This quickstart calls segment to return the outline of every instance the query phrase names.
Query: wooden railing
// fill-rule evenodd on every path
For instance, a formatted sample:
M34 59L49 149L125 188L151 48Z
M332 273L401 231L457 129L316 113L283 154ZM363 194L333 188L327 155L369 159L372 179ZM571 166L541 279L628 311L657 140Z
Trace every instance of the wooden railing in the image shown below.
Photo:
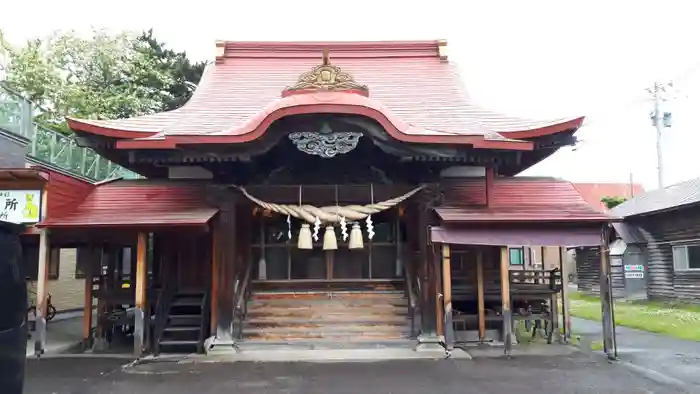
M160 342L167 323L169 310L170 310L171 304L175 294L175 288L174 281L168 280L164 280L161 289L156 306L155 317L155 323L153 333L153 351L156 356L158 356L160 352Z
M548 271L536 270L527 270L509 271L511 293L555 293L560 291L562 287L562 280L561 271L557 268Z
M234 282L233 313L233 338L237 340L242 338L243 330L243 326L247 312L247 302L250 296L252 276L252 269L253 263L249 262L245 270L242 275L238 274Z
M420 285L415 270L410 263L403 266L406 283L406 290L408 301L408 311L411 329L411 337L416 336L415 317L419 309L420 291Z
M197 348L199 353L205 353L204 344L208 336L209 329L207 330L210 321L211 305L211 286L207 286L207 289L201 303L201 309L202 313L201 318L199 335Z

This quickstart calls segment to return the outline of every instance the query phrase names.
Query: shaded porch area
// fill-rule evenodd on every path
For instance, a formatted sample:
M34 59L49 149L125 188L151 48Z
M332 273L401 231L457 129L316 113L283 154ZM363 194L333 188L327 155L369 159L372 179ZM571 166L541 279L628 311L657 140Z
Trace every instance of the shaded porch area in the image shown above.
M99 352L133 352L137 357L145 352L155 352L170 339L173 345L189 347L193 351L200 349L209 333L211 297L210 290L213 234L210 223L219 210L206 205L200 184L123 181L119 180L97 186L82 202L58 215L50 216L39 224L42 229L40 242L49 250L60 248L77 248L78 261L85 278L82 334L84 349ZM165 324L181 319L177 328L168 332ZM37 348L43 348L42 335L37 335Z
M514 252L536 247L560 247L560 258L562 249L572 246L607 246L606 232L607 224L601 221L570 223L532 222L527 223L459 222L443 220L441 226L430 228L430 237L434 252L440 255L442 299L438 320L443 322L442 332L447 349L470 344L495 343L503 345L506 355L511 354L512 346L518 342L515 333L521 324L533 338L538 332L542 332L547 343L560 342L570 336L567 277L567 266L561 258L557 267L547 267L543 265L538 269L527 269L514 261ZM605 253L599 264L606 266L607 262ZM560 327L560 321L564 321L564 327Z

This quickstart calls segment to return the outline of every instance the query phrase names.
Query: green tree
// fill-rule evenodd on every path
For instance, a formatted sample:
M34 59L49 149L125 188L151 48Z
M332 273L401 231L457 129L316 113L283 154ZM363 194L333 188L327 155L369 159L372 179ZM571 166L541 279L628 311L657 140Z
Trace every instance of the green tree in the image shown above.
M152 28L138 36L135 45L136 49L148 59L155 59L156 68L153 76L143 75L148 79L139 81L139 83L157 88L166 93L162 96L163 110L173 110L182 106L191 96L203 73L207 62L191 62L185 52L178 52L167 48L166 44L154 38ZM170 75L172 79L165 85L157 76L162 73Z
M627 201L627 198L619 196L606 196L601 198L601 202L608 208L606 209L612 209L617 206Z
M192 86L199 82L204 63L191 64L184 52L176 52L168 49L154 38L151 31L139 35L128 33L113 35L97 29L88 37L83 37L73 31L59 32L45 39L34 39L19 47L12 47L3 41L3 47L9 58L6 77L9 86L31 100L39 109L34 120L39 123L67 133L65 118L69 116L92 119L110 119L130 117L173 109L185 103L192 93Z

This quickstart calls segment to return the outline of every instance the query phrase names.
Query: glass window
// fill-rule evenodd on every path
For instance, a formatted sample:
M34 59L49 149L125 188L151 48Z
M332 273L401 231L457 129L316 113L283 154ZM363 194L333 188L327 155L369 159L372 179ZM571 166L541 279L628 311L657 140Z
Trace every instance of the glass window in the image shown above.
M523 255L524 255L522 247L518 247L516 248L509 248L509 259L510 265L523 265L524 261Z
M673 262L675 271L700 270L700 244L696 245L673 246Z

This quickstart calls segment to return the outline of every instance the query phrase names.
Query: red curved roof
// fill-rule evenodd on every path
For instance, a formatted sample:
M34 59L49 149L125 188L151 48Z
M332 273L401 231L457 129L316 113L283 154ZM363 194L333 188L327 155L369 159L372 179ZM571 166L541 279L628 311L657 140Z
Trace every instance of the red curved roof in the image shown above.
M187 104L174 111L119 120L93 120L69 119L69 126L74 130L132 140L120 143L120 147L168 147L183 143L243 142L253 140L263 133L274 119L293 114L319 112L359 113L373 118L383 125L392 136L405 142L462 143L509 149L532 149L530 142L514 141L579 128L584 117L539 121L506 116L477 106L469 98L459 77L456 66L441 56L439 40L418 42L294 43L227 42L223 44L217 62L208 67L196 92ZM323 49L329 49L331 64L350 74L356 82L369 87L369 98L349 92L318 92L282 97L283 89L297 82L300 75L320 64Z

